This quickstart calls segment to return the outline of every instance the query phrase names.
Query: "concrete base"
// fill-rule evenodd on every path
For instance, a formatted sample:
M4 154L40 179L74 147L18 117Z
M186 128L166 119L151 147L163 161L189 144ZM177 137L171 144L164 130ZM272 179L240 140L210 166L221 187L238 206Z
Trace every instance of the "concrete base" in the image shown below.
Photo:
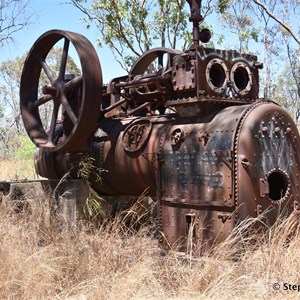
M89 193L89 186L82 180L66 180L61 182L58 180L42 180L38 181L8 182L0 182L0 199L3 205L11 201L18 201L18 204L15 210L22 209L22 201L27 200L39 202L50 214L50 218L55 215L59 217L60 222L69 226L75 226L79 220L84 218L84 206Z
M47 212L47 219L51 225L51 218L55 217L59 219L59 223L65 227L77 226L79 220L86 220L92 218L84 213L86 201L90 194L90 188L88 184L82 180L78 179L69 179L64 181L54 180L24 181L12 182L0 182L0 202L4 205L10 201L17 201L16 212L22 209L22 205L23 200L30 200L37 201ZM103 218L115 215L116 213L132 206L137 201L138 197L132 196L100 196L101 202L100 204ZM145 207L149 205L152 200L146 196L144 200L146 202Z

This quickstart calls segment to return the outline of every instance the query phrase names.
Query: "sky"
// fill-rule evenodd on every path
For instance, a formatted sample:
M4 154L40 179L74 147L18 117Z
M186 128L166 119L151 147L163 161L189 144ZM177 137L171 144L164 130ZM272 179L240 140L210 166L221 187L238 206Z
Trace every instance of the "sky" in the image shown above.
M108 83L112 78L121 76L126 74L125 72L115 60L110 50L106 47L100 48L96 46L96 40L99 35L95 26L91 26L89 30L87 29L85 24L81 20L84 16L82 12L70 4L67 4L68 0L30 0L30 9L34 14L33 19L33 24L17 33L14 36L14 43L0 49L0 62L9 59L14 59L18 56L21 56L28 51L29 51L34 42L45 32L54 29L59 29L76 32L80 33L89 39L89 40L94 46L99 58L102 70L103 78L103 83ZM227 29L226 36L227 36L226 40L230 41L231 45L223 45L226 47L220 47L228 49L232 47L234 39L228 38L230 34ZM214 26L214 30L218 31L218 26L216 19L212 19L209 17L207 21L212 23ZM225 34L224 27L220 31ZM71 55L75 60L77 64L76 58ZM262 56L258 58L262 61Z
M113 77L117 77L125 74L119 65L114 59L109 49L96 47L97 30L91 26L90 30L86 29L86 25L81 21L83 14L75 7L69 4L62 4L67 2L67 0L30 0L30 9L34 14L33 19L34 23L14 35L14 42L3 48L1 48L0 62L10 59L14 59L18 56L22 56L25 52L29 51L35 41L45 32L54 29L60 29L70 31L77 32L87 37L94 46L98 55L102 69L104 83L108 83Z
M111 52L108 47L100 48L96 46L96 40L99 35L95 26L91 26L89 30L81 20L84 16L82 12L70 4L67 4L68 0L30 0L30 10L34 15L32 21L34 22L28 27L23 29L14 35L14 43L0 49L0 63L8 59L14 59L18 56L21 56L29 50L37 39L45 32L54 29L58 29L77 32L87 37L94 46L99 58L102 70L103 78L103 83L108 83L112 78L121 76L126 74L125 72L115 60ZM189 25L192 31L192 26L190 23ZM214 28L217 24L214 21ZM77 62L75 57L71 57Z

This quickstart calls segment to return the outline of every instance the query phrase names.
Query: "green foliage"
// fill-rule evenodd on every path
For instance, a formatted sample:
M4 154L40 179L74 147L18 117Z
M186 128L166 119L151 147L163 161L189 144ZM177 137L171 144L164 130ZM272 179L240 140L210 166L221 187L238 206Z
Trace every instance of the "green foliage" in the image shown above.
M95 176L98 182L102 183L102 173L107 171L100 168L95 167L95 159L88 154L83 156L79 163L78 171L77 172L77 176L83 180L88 184L89 190L89 194L86 200L84 207L84 213L90 218L95 218L103 214L103 211L101 203L105 200L102 198L92 189L90 181L91 176Z
M100 197L94 192L87 197L83 210L85 215L89 217L90 218L94 218L104 214L103 209L101 203L103 200L104 199Z
M79 167L77 172L77 176L89 183L90 177L92 175L96 176L96 181L102 183L102 174L103 172L107 172L106 170L99 168L98 169L95 165L95 159L89 155L84 155L80 161L79 163Z
M28 160L33 161L34 156L35 146L31 141L27 135L23 134L18 134L10 128L11 129L7 129L0 126L0 160L23 160L21 161Z
M9 60L2 62L0 66L0 70L1 78L7 83L12 81L18 88L20 85L20 80L22 72L22 70L25 60L27 53L26 53L20 57L18 56L13 60Z
M251 27L250 35L252 39L256 42L258 42L259 36L259 31L258 29L253 27L252 29Z
M219 0L216 2L218 2L217 4L218 10L220 14L224 14L228 9L230 4L230 0Z
M299 97L297 84L296 84L289 66L287 64L283 71L279 73L278 79L271 90L271 96L274 101L286 108L293 117L295 117L297 112L299 108ZM299 65L295 67L299 75Z
M28 136L22 135L19 139L19 146L15 153L15 158L16 158L24 160L32 160L34 156L35 146L29 138Z
M249 52L249 43L252 41L258 42L259 38L259 30L255 21L255 17L249 13L249 4L247 0L241 1L231 0L233 1L227 1L223 4L226 6L226 9L223 7L220 13L221 21L232 33L238 37L239 43L239 49L236 49L240 52Z
M85 14L85 22L89 28L91 24L95 24L99 31L100 35L97 41L99 46L108 46L113 52L116 59L124 69L128 71L131 67L133 61L143 53L153 47L169 47L174 48L177 46L178 40L183 39L187 36L187 26L188 14L185 7L187 1L183 0L160 0L156 1L148 0L120 0L116 1L96 0L89 2L85 0L71 0L71 3Z
M22 70L26 55L24 54L23 56L17 57L13 60L9 60L5 61L0 64L0 102L3 106L2 107L2 116L4 119L0 126L6 129L5 127L13 127L17 135L22 129L22 125L20 117L19 95L20 81ZM11 129L10 132L11 135Z

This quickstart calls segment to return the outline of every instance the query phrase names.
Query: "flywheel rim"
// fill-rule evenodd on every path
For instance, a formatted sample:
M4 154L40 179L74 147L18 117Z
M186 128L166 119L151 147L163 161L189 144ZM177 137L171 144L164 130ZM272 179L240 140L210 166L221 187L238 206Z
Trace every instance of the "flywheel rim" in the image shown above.
M182 51L170 48L160 47L157 48L154 48L149 50L139 57L135 63L133 65L130 71L131 76L132 75L142 75L144 71L145 72L147 68L156 58L160 59L161 57L161 60L164 54L168 55L168 59L169 59L173 56L178 55L183 53Z

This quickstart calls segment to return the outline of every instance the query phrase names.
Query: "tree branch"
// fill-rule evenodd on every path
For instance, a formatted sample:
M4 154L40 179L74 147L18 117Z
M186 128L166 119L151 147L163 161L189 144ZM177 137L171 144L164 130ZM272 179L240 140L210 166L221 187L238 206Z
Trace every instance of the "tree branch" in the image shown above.
M256 4L263 8L264 11L274 20L281 25L284 29L288 31L293 38L297 43L299 46L300 44L300 40L294 32L291 27L290 27L285 23L277 17L269 10L268 9L265 5L258 0L253 0Z
M5 44L3 43L13 39L13 34L18 31L19 31L30 24L30 20L32 19L33 15L28 15L26 10L29 5L29 0L24 1L20 0L11 0L5 1L1 0L0 3L0 47Z

